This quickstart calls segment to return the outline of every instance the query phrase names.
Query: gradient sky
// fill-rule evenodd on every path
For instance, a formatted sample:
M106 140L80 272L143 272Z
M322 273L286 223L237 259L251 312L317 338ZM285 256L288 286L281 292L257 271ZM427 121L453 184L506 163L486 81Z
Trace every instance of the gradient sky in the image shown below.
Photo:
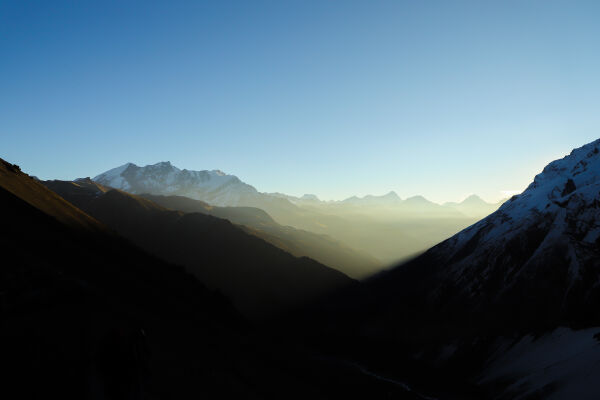
M475 192L490 201L503 197L502 191L523 189L546 163L600 136L600 2L596 1L312 1L116 2L0 1L0 157L20 165L26 172L44 179L67 179L94 175L129 161L141 165L167 160L184 169L223 169L262 190L293 194L314 193L327 200L395 190L402 197L420 194L435 201L455 201Z

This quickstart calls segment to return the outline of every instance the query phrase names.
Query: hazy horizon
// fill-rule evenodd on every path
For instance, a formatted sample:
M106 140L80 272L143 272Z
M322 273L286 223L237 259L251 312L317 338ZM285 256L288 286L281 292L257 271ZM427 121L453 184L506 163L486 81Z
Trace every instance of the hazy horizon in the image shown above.
M320 201L331 202L343 201L352 197L364 198L366 196L372 196L379 197L394 192L403 200L413 197L422 196L428 200L438 204L442 204L450 202L461 202L470 196L474 195L489 203L493 203L510 198L510 197L523 191L525 188L518 190L509 190L501 191L502 196L497 200L489 201L476 192L469 193L463 197L456 200L435 201L419 193L411 194L400 196L396 190L391 189L385 192L377 193L351 194L345 197L337 198L324 198L313 192L295 193L287 193L279 191L264 191L254 185L250 182L247 182L242 179L243 182L253 186L260 192L264 193L281 194L287 195L300 198L305 195L316 195ZM173 166L181 170L190 169L176 164L168 160L165 160L147 164L140 164L133 162L129 162L118 165L105 171L100 171L103 173L115 168L131 163L139 167L146 167L164 162L168 162ZM240 178L237 174L221 170L217 168L205 168L200 170L213 171L219 171L228 175L232 175ZM82 176L61 178L67 180L71 180L88 177L92 179L101 173L99 173L86 176ZM45 180L61 180L60 178L42 177L35 175L38 178Z
M417 196L423 196L428 200L438 204L442 204L450 202L461 202L470 196L475 195L489 203L495 203L509 198L516 194L521 193L533 180L534 176L541 172L544 167L550 162L568 155L570 151L561 155L551 158L541 166L537 172L533 172L530 179L521 187L517 189L499 190L497 196L488 198L475 190L460 196L452 198L437 197L433 198L421 193L410 193L401 189L395 189L391 188L382 192L361 192L358 185L356 192L351 192L344 196L338 197L326 197L310 190L302 192L292 191L285 192L281 190L263 190L255 184L245 180L238 174L223 170L219 168L204 168L194 169L179 165L169 160L165 160L145 163L139 163L128 161L111 167L106 170L90 174L69 175L59 176L49 176L44 172L37 174L32 171L26 166L22 164L20 166L27 170L29 174L43 180L71 180L88 177L92 178L111 169L130 163L142 167L168 161L174 166L180 169L197 170L219 170L229 175L233 175L241 179L243 182L253 186L260 192L265 193L278 193L297 197L301 197L306 194L315 195L322 201L341 201L353 197L382 196L394 191L402 200ZM47 166L41 166L43 171L48 170Z
M256 187L260 192L279 192L297 196L310 192L325 200L394 192L403 198L419 194L437 203L461 200L473 193L492 203L508 196L504 193L523 190L547 163L599 137L600 82L597 73L600 63L598 15L600 4L580 1L577 8L561 2L444 3L364 2L292 2L285 3L241 2L154 4L121 4L53 2L7 2L0 4L0 49L6 56L0 66L4 80L0 96L0 145L3 157L42 179L69 179L95 175L129 161L141 166L167 159L182 169L220 169Z

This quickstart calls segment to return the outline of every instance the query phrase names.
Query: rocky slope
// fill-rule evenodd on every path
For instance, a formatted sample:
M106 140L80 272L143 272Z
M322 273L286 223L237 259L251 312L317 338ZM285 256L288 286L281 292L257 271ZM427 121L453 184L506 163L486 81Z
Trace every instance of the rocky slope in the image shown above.
M491 393L507 393L508 398L526 393L547 398L550 393L562 393L559 398L567 398L575 393L565 389L571 378L560 374L544 383L543 388L513 387L523 376L516 374L493 378L480 375L488 364L496 360L491 372L502 371L505 361L493 355L505 351L528 335L548 335L561 326L574 329L600 327L600 140L596 140L549 164L522 194L513 197L492 214L434 247L415 259L368 281L358 289L323 306L327 321L334 314L336 319L318 334L339 343L344 342L368 357L376 365L394 370L393 360L405 359L442 369L445 376L469 376L485 384ZM578 334L569 334L568 342L576 347ZM542 374L539 363L527 374ZM530 346L521 354L535 354L535 346ZM555 352L554 362L561 362L560 352Z

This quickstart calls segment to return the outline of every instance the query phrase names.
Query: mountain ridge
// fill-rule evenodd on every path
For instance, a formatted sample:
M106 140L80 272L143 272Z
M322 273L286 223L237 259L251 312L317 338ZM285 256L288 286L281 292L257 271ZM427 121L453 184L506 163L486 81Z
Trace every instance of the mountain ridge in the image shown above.
M324 203L346 203L369 202L377 201L394 203L408 200L413 201L426 201L430 203L439 205L456 204L463 204L472 198L476 198L487 205L493 205L497 203L488 203L476 195L471 195L459 202L448 202L440 204L431 201L420 195L410 196L403 200L393 190L381 195L368 194L361 197L353 196L340 200L334 200L324 201L319 199L317 195L311 194L305 194L299 197L277 192L270 193L258 191L255 187L240 180L237 176L228 174L218 169L197 171L178 168L169 161L163 161L141 167L133 163L129 162L106 171L96 176L92 180L111 187L139 194L143 193L158 194L152 191L153 186L156 187L160 180L155 182L147 180L144 186L145 191L139 188L139 183L134 183L136 172L150 171L158 179L157 173L167 175L162 182L168 187L161 190L168 194L181 195L176 176L178 174L184 175L191 180L186 184L191 185L205 184L209 191L219 190L229 185L238 187L253 193L265 195L293 201L304 201ZM214 205L225 206L234 206L238 204L229 204L235 200L216 196L212 193ZM187 196L200 200L207 201L194 196ZM225 178L220 181L216 178ZM210 184L205 183L216 180Z
M600 229L600 139L573 150L568 156L547 165L522 194L512 197L493 213L449 238L412 260L371 278L358 288L322 307L328 318L339 318L318 334L335 338L344 337L350 343L362 342L363 352L382 365L389 367L389 354L397 353L443 370L450 375L457 373L485 383L495 394L504 392L507 398L541 395L545 399L555 390L563 391L560 398L575 398L573 390L561 384L562 375L545 378L546 392L539 391L534 377L544 374L531 362L523 372L532 376L498 375L492 371L508 371L503 363L519 363L513 359L497 356L520 341L522 349L511 353L513 357L531 357L537 347L529 338L542 336L548 340L558 342L558 331L566 342L580 340L578 329L589 328L588 332L596 332L600 324ZM564 361L558 351L549 356L548 366ZM593 346L595 336L586 338L586 346ZM377 349L377 343L386 343L386 347ZM574 358L568 362L576 366Z
M207 203L182 196L168 196L144 194L140 196L171 209L187 212L198 212L229 220L233 223L246 226L251 233L279 247L297 257L306 256L344 273L355 279L360 279L379 271L382 267L382 263L366 253L357 251L335 240L329 236L287 226L280 225L264 211L258 208L250 207L220 207L212 206Z

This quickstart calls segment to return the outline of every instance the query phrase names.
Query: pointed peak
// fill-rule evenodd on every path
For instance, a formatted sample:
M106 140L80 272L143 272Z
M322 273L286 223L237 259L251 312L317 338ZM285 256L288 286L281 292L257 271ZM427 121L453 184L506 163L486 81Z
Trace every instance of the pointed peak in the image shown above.
M485 203L485 202L482 198L475 194L471 194L462 201L461 203L465 204L466 203Z
M417 195L410 197L406 199L406 201L419 202L430 202L426 198L421 195Z

